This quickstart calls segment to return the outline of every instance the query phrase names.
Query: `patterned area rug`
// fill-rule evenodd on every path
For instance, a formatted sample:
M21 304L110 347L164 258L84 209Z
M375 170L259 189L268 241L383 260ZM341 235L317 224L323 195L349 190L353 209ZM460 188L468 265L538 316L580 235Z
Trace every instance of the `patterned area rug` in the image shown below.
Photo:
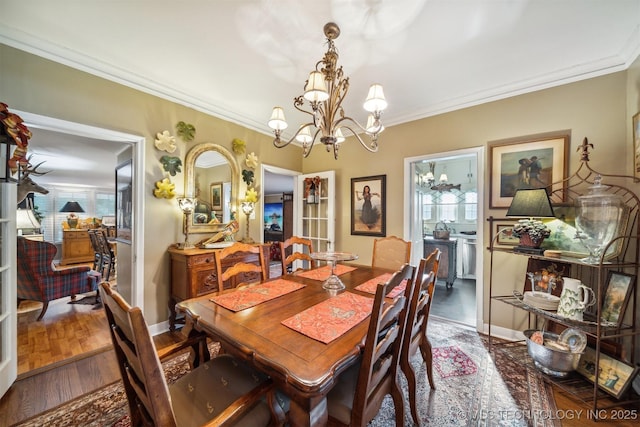
M538 377L535 371L531 371L498 352L488 354L486 338L473 331L435 319L430 319L429 334L435 354L444 355L445 351L459 359L454 369L445 369L439 361L441 372L437 367L434 371L435 390L431 390L426 379L426 368L418 354L411 360L418 374L419 415L423 425L438 426L538 426L543 427L561 425L546 418L556 410L551 388ZM106 426L129 427L126 400L121 384L117 382L53 409L19 425L20 427L51 426L78 426L99 427ZM386 427L394 423L394 408L391 398L387 397L375 419L369 425L373 427ZM186 356L176 358L163 364L169 382L171 383L188 371ZM405 425L413 426L407 402L405 406ZM405 378L401 377L401 385L406 390ZM475 372L471 372L471 365L476 367Z
M433 348L433 365L434 367L442 378L447 378L453 376L471 375L477 373L477 365L457 346L450 346L446 347Z

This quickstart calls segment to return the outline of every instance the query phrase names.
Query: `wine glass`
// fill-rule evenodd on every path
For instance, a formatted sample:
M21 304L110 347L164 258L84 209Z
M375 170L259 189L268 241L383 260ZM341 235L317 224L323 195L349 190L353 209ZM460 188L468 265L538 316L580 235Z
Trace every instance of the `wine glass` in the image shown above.
M590 189L589 194L579 197L577 201L577 213L575 221L576 227L576 236L587 249L589 253L588 257L581 259L581 261L590 264L599 264L602 252L615 236L622 213L622 200L618 195L606 193L606 190L610 187L602 185L599 174L595 179L594 185Z

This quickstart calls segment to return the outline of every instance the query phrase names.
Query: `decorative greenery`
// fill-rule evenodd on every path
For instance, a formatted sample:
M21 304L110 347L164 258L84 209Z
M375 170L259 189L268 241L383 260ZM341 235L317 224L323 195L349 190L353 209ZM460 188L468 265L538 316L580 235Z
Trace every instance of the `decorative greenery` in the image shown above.
M181 121L176 124L177 134L186 142L193 141L195 134L196 130L194 126L190 124Z
M521 219L513 228L513 236L520 238L524 235L529 235L533 241L540 241L547 237L549 237L551 233L550 229L540 220L528 219Z

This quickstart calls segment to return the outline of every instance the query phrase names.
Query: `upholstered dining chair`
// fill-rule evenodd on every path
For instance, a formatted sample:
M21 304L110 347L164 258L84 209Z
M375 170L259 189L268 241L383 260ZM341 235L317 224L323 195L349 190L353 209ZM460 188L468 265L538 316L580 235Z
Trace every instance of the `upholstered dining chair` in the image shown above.
M137 307L132 307L104 281L99 287L110 328L110 332L127 398L132 426L144 425L169 427L216 426L261 426L284 423L284 411L275 398L274 386L267 376L254 370L242 362L227 354L221 355L209 360L202 356L202 363L171 385L167 384L160 360L190 347L199 352L206 338L199 335L170 347L158 355L141 310Z
M411 243L395 236L389 236L383 238L375 239L373 246L372 267L386 268L394 270L399 270L404 263L410 263Z
M309 263L309 268L315 268L315 261L311 258L310 254L313 253L313 248L311 240L302 238L297 236L293 236L283 242L279 243L281 253L282 275L292 272L292 264L297 260L301 260ZM295 251L296 247L295 245L300 245L301 251Z
M420 425L417 409L417 383L416 374L410 361L419 349L426 367L428 381L431 388L435 390L435 384L433 379L432 356L432 347L427 335L427 327L431 303L433 299L441 253L440 249L435 249L427 258L420 261L413 284L412 296L408 308L408 315L400 359L400 366L407 380L411 414L415 424Z
M232 286L236 287L242 284L252 282L265 280L268 276L262 249L260 245L253 245L240 242L235 242L230 246L223 249L216 253L215 259L217 276L219 291L224 290L224 282L231 280ZM255 258L257 255L257 263L247 261L247 257ZM222 267L230 264L229 260L234 260L231 266L227 268Z
M403 335L407 316L407 305L411 297L412 286L407 285L404 293L392 300L385 298L387 294L405 279L411 284L414 268L406 263L401 269L392 275L388 282L379 284L375 296L364 347L360 362L349 368L339 376L337 383L327 396L327 403L330 425L364 426L376 416L386 395L391 394L394 403L396 427L404 426L404 401L399 382L399 360Z

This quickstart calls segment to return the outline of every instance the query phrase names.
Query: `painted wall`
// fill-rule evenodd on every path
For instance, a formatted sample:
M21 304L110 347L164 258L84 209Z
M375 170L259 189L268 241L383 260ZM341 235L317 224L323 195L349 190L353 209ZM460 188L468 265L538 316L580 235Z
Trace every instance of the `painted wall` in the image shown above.
M164 177L158 160L162 154L153 147L156 132L173 129L180 119L193 124L197 129L196 140L189 144L179 143L177 154L183 158L190 147L198 142L215 142L230 149L233 137L245 140L249 152L254 151L262 163L307 173L336 169L336 194L337 206L336 249L358 252L362 263L370 262L373 237L350 236L350 178L387 174L387 235L403 235L403 158L471 147L486 147L489 141L565 129L571 129L570 174L577 166L576 149L585 136L595 145L591 164L596 170L611 171L614 166L618 172L632 173L631 116L640 109L640 59L627 71L515 97L387 128L380 138L380 151L376 154L368 153L352 139L343 144L337 162L319 146L315 148L309 158L302 160L299 148L274 149L271 143L272 138L194 110L84 73L5 46L0 45L0 94L10 108L144 136L146 140L145 188L149 189L145 202L145 314L150 324L166 320L169 288L169 265L166 248L171 244L182 240L180 212L175 201L155 199L151 193L154 182ZM512 266L500 275L505 278L504 290L510 292L521 279L518 266ZM251 225L251 236L258 238L262 224L255 220ZM179 192L184 186L183 173L173 179ZM483 215L504 216L504 210L484 210ZM500 323L512 325L512 314L506 312ZM488 203L488 190L484 195L486 207ZM239 192L242 198L245 189L243 184ZM392 94L387 94L393 109ZM485 170L485 179L488 184L489 173ZM485 283L488 271L485 264Z
M231 141L237 137L247 142L247 152L255 152L261 162L291 170L302 170L301 149L294 147L284 150L274 149L270 137L180 105L141 92L0 44L0 98L12 109L142 136L146 139L144 182L146 192L144 229L144 313L149 324L160 323L168 318L169 274L169 258L166 250L171 244L183 241L181 213L175 200L157 199L151 194L155 182L164 178L160 157L166 153L157 150L154 145L156 133L168 130L175 134L175 126L180 120L193 124L196 129L196 139L188 144L178 138L178 148L174 154L184 159L188 150L197 143L214 142L231 150ZM184 190L184 172L172 178L178 194ZM262 221L252 221L251 234L256 237L262 233ZM243 197L246 188L242 182L239 195ZM240 229L244 230L244 218L240 218ZM126 254L127 250L118 248L120 256Z
M639 109L628 105L627 98L634 97L638 103L637 59L634 83L630 82L626 71L489 103L396 126L388 127L381 136L379 153L369 154L352 138L343 144L337 161L321 149L315 148L308 159L304 161L304 174L331 168L336 170L337 208L336 249L358 253L362 264L370 263L374 237L350 236L350 178L387 174L387 235L403 236L404 204L403 159L410 157L473 147L484 147L486 160L489 156L488 145L490 141L567 129L571 130L571 146L569 150L569 175L578 167L577 149L585 136L595 145L590 166L604 172L632 173L632 160L630 148L630 117ZM511 294L514 289L521 289L527 260L524 256L515 262L512 257L496 262L501 267L496 276L503 279L494 292ZM520 328L523 314L506 306L493 321L508 327ZM489 210L488 186L484 193L485 209L482 216L504 217L506 210ZM484 277L479 273L479 280L484 279L485 290L488 282L488 258L484 264ZM484 170L485 184L489 186L489 170ZM488 310L486 298L484 313L486 323ZM392 109L392 94L388 94ZM488 224L483 232L488 236ZM640 191L640 185L636 185L636 191Z

